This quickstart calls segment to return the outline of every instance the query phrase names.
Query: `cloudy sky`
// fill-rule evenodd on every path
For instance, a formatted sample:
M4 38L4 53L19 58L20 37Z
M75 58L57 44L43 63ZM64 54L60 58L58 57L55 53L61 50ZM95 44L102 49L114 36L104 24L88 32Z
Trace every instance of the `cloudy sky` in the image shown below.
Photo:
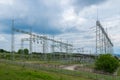
M29 31L30 27L32 27L34 33L47 35L52 36L54 35L56 39L62 39L63 41L67 41L70 43L74 44L75 47L83 47L87 50L85 51L89 51L91 50L94 54L95 46L95 22L97 19L97 15L98 13L98 18L101 22L101 23L106 30L108 34L114 45L114 51L115 53L119 53L120 51L120 35L119 37L120 31L120 5L120 0L0 0L0 48L10 50L10 47L11 27L12 24L11 21L13 18L15 21L14 25L15 25L16 28L21 29L27 31ZM16 33L16 44L20 44L20 42L21 41L17 40L26 35Z

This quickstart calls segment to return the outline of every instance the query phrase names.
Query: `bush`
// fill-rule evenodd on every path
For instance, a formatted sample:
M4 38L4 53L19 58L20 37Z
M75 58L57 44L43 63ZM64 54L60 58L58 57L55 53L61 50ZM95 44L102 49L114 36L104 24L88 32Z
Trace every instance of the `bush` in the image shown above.
M24 49L24 54L29 54L29 50L28 49Z
M29 54L29 50L27 49L21 50L23 49L19 49L18 52L18 54Z
M17 53L20 54L22 54L23 50L21 49L19 49Z
M95 63L95 68L98 70L102 70L102 71L111 73L115 72L118 67L119 67L119 61L110 54L101 54L97 59Z

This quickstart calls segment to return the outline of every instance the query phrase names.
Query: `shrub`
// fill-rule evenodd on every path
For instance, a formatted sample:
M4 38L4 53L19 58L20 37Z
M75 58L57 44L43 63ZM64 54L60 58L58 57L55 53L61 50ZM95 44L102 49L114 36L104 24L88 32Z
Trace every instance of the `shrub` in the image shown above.
M110 54L103 54L99 55L99 56L96 61L95 64L95 68L98 70L102 70L102 71L111 73L115 72L115 71L119 66L119 61Z
M23 50L21 49L19 49L17 53L20 54L22 54Z
M23 50L21 49L18 50L18 54L29 54L29 50L27 48Z
M29 50L28 49L24 49L24 54L29 54Z

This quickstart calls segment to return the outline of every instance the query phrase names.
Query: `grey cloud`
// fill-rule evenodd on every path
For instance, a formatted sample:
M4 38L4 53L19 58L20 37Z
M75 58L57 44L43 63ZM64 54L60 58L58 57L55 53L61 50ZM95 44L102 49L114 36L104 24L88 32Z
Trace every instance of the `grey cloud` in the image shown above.
M108 0L73 0L72 3L76 10L77 11L79 11L86 7L88 7L92 5L96 5L104 2Z
M62 12L62 11L59 1L53 0L15 0L13 5L2 5L0 6L0 10L4 12L0 12L3 14L1 15L0 16L1 17L3 18L1 19L5 19L8 20L14 17L15 20L17 21L14 21L19 23L16 23L16 26L18 26L22 28L26 27L26 25L28 26L32 26L36 29L35 30L39 31L38 30L45 32L43 31L51 32L52 34L52 31L55 35L58 32L61 32L56 28L58 27L53 24L56 23L53 21L57 21L55 22L60 21L59 20L61 17L60 16ZM56 33L55 33L54 29L55 30L57 31ZM23 26L20 26L21 25Z

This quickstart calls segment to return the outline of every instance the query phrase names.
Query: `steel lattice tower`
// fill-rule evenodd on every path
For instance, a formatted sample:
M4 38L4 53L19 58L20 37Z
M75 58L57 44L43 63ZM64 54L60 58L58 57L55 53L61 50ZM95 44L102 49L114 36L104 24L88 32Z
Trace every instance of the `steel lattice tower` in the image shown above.
M111 53L112 55L113 51L113 44L108 36L108 35L102 26L100 22L101 21L96 21L96 54L109 53Z

